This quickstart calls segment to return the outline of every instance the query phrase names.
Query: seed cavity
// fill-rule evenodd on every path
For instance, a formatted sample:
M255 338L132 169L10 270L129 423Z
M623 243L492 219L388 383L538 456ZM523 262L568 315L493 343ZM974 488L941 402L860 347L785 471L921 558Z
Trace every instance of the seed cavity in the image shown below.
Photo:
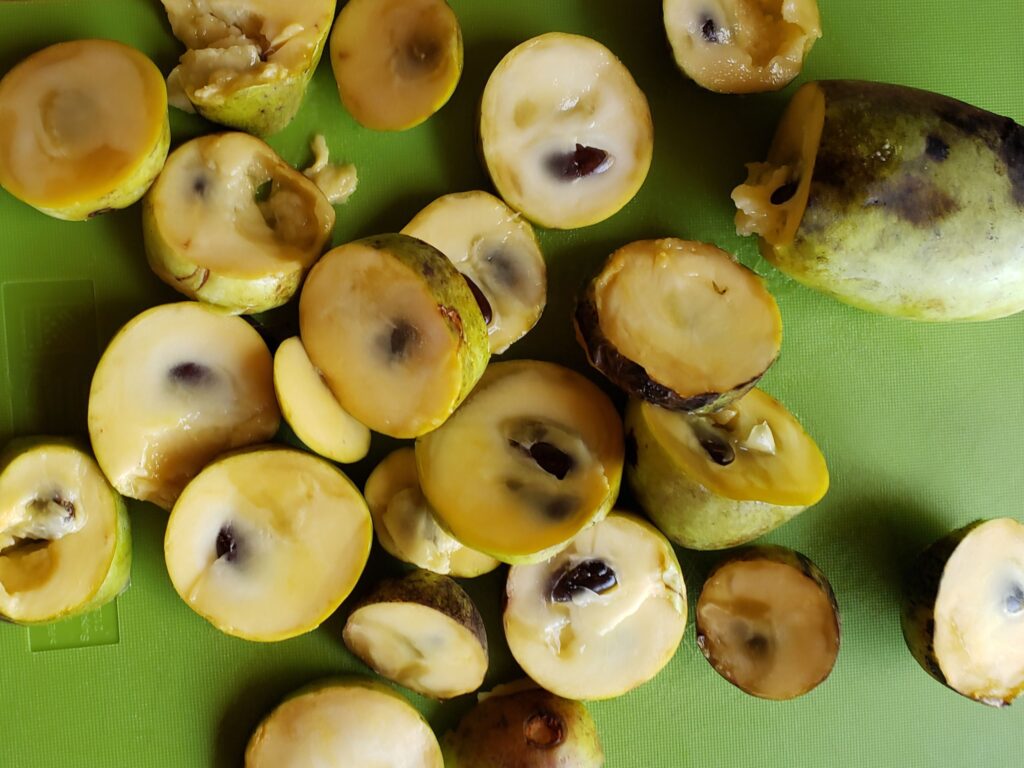
M792 199L796 192L799 186L797 181L791 181L775 189L770 198L772 205L782 205Z
M511 438L507 440L510 446L531 459L544 471L560 480L564 480L567 475L575 466L575 461L571 456L554 445L542 440L528 445Z
M720 434L719 430L702 418L698 417L690 420L691 427L699 443L711 460L720 466L727 466L735 462L735 451L730 441Z
M762 634L758 633L754 633L749 636L745 642L746 649L750 655L760 657L764 656L768 653L770 646L770 641Z
M554 176L564 181L571 181L602 173L610 168L613 163L613 159L605 150L576 143L574 150L567 153L555 153L549 156L546 162L547 169Z
M1012 616L1020 614L1024 609L1024 590L1018 585L1014 585L1011 590L1010 594L1006 596L1004 605L1006 613Z
M231 524L229 523L221 527L217 535L215 546L216 555L218 559L223 559L230 563L234 563L239 559L241 542L240 538Z
M204 365L193 362L183 362L172 367L169 371L169 377L175 382L191 386L199 386L207 383L213 378L213 374L210 368Z
M429 74L439 67L443 48L436 37L419 36L411 39L396 53L396 70L404 78L419 78Z
M723 42L720 30L713 19L709 17L703 23L701 27L701 35L706 42L714 44L720 44Z
M485 261L491 266L491 270L497 280L504 286L511 289L516 287L520 283L520 278L517 269L505 250L500 249L489 252L485 257Z
M480 287L467 275L463 273L463 277L475 299L477 304L481 311L484 321L488 326L492 323L493 317L493 311L490 303Z
M382 345L387 356L393 361L403 361L409 358L419 342L419 333L415 326L403 319L395 322L390 332L385 334Z
M552 602L561 603L571 602L586 591L599 595L609 591L618 585L617 576L614 570L604 561L597 559L590 559L582 562L573 567L567 567L561 571L552 584L550 598Z
M193 179L192 189L195 195L201 198L205 198L208 187L208 181L205 175L200 174Z
M535 711L524 720L523 732L528 745L536 749L547 750L554 749L564 742L567 729L564 720L556 714L545 708Z

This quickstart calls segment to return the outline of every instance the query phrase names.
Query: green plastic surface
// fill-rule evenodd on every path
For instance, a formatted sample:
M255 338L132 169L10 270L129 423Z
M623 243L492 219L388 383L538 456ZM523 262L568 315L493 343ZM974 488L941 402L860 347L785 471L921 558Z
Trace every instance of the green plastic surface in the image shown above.
M326 56L296 121L270 142L292 163L306 163L311 134L323 131L335 156L358 165L360 189L339 212L335 243L399 228L436 195L487 185L475 152L474 108L491 68L514 44L548 30L580 32L601 40L623 59L650 98L657 132L653 169L642 192L623 212L601 225L574 232L540 234L550 268L550 304L539 326L510 356L552 359L586 370L569 323L572 294L613 249L634 239L671 235L716 242L766 276L785 317L785 348L763 385L787 404L819 441L832 469L832 488L826 500L766 539L802 550L830 577L844 614L843 646L834 674L802 700L779 704L749 698L720 678L698 653L691 623L676 657L656 680L616 700L592 704L611 768L747 768L784 767L1010 768L1024 764L1024 706L998 712L967 701L927 677L903 646L897 611L901 578L912 554L946 531L982 516L1024 516L1024 315L980 325L922 325L861 313L797 286L760 260L754 242L734 235L729 190L744 177L743 163L762 158L788 93L740 97L702 92L677 72L665 43L658 0L452 0L466 39L466 71L451 103L425 125L401 134L373 133L357 126L339 103ZM226 637L198 617L174 594L161 557L166 514L136 503L131 508L135 549L131 588L106 613L48 630L0 625L0 764L6 768L194 768L241 765L245 743L254 726L285 694L321 676L362 670L340 643L345 606L319 629L301 638L267 646ZM0 192L0 438L38 432L84 433L87 386L99 352L120 325L146 306L178 298L152 275L143 258L138 207L79 224L49 219ZM802 78L845 77L891 81L936 90L1024 121L1024 8L1019 0L820 0L824 30ZM180 51L155 0L0 1L0 73L45 44L80 37L113 37L140 47L167 73ZM465 583L487 618L492 651L488 686L517 676L497 621L501 572ZM473 702L470 696L442 705L411 696L440 734ZM692 603L713 557L681 551ZM210 124L171 110L175 142L211 129ZM361 587L400 567L376 547ZM371 458L348 470L358 483L393 443L375 436Z

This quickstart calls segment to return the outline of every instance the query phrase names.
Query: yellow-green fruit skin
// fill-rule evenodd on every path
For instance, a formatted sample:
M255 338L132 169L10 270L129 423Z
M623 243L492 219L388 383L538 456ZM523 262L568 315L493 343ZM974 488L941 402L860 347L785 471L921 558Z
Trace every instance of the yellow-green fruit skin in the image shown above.
M761 249L766 259L799 282L861 309L924 321L977 321L998 318L1024 310L1024 128L1011 120L941 95L900 86L853 81L825 81L804 86L820 88L826 98L824 127L813 170L808 204L792 244L774 246L762 240Z

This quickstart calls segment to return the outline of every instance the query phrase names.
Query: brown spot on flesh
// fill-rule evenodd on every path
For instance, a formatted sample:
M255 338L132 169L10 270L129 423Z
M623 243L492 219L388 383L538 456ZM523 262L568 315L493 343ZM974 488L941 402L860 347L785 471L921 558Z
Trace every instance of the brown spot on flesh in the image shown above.
M917 227L928 227L959 211L961 207L954 198L926 179L919 176L908 175L892 178L891 183L879 185L879 189L868 196L864 203L866 207L881 207L891 211L901 219Z

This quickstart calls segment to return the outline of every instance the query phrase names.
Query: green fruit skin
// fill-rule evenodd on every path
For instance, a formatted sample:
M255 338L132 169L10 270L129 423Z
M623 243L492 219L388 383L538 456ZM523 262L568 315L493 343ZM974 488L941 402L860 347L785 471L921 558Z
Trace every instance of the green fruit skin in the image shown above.
M1024 311L1024 128L1010 120L941 95L899 86L850 81L817 82L825 97L825 123L811 182L809 202L792 245L776 246L761 242L762 255L782 271L806 285L864 310L927 321L988 320Z
M625 418L627 450L626 471L627 480L641 507L665 536L678 545L695 550L720 550L744 544L775 529L805 510L806 506L789 506L749 500L735 500L714 493L686 474L684 469L675 462L669 450L659 443L643 417L640 400L630 399Z

